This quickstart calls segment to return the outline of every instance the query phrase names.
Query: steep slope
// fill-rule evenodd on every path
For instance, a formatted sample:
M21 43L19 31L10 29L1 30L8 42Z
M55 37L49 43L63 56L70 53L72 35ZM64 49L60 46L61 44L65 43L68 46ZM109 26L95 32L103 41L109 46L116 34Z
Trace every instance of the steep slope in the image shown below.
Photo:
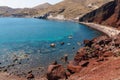
M96 9L102 5L112 0L65 0L61 2L52 6L46 10L39 13L42 14L49 14L53 16L62 15L66 18L68 19L72 19L83 16L85 14L91 11Z
M63 1L51 6L49 3L41 4L33 8L17 9L13 9L8 7L4 8L6 7L0 7L0 16L4 16L2 17L6 16L21 17L31 17L35 16L38 17L42 15L48 14L54 17L57 16L59 17L59 15L62 15L63 18L68 19L79 19L79 17L81 17L85 14L91 11L96 9L102 5L112 0L65 0Z
M85 46L79 50L75 56L73 61L77 64L77 67L78 65L80 69L78 73L75 70L77 69L76 65L72 64L74 63L68 65L68 69L69 69L75 72L75 74L71 75L70 80L119 80L120 78L119 73L120 75L120 63L119 65L120 59L120 47L119 49L120 43L120 33L119 35L109 38L106 36L102 36L95 38L94 39L89 41L90 40L85 40L84 42ZM71 66L72 65L74 66Z
M120 0L115 0L111 2L110 2L95 10L89 13L88 13L81 18L80 17L79 21L94 22L98 23L103 24L109 25L120 29Z
M75 58L66 65L67 69L63 71L64 70L59 67L56 67L59 68L58 71L55 66L50 74L46 77L48 77L48 79L53 80L53 78L59 78L55 80L67 78L62 76L68 75L67 76L68 80L120 80L120 48L120 34L117 35L112 37L104 36L102 36L95 38L91 40L84 40L84 47L81 47L78 51L74 57ZM64 71L66 71L66 74L64 74ZM63 72L63 74L61 73L59 72ZM59 64L55 65L58 66L58 65Z

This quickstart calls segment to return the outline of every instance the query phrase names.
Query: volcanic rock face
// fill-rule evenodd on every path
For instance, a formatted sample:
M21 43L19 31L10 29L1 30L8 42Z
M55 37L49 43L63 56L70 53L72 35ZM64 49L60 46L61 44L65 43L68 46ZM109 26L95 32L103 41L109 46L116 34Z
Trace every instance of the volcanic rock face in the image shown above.
M102 36L95 38L91 40L84 40L84 42L85 46L81 48L78 51L75 56L73 61L69 61L69 63L67 65L67 70L63 69L65 68L61 66L61 65L54 69L50 69L53 70L48 75L48 80L51 80L65 79L65 76L67 76L68 80L119 80L120 78L119 76L120 72L120 63L119 65L120 59L120 34L113 37ZM57 79L56 78L57 76Z
M96 22L97 23L109 25L117 28L120 28L120 0L115 0L113 1L112 1L95 10L89 13L88 13L81 18L80 17L79 21L92 22Z
M85 47L81 48L77 53L74 58L73 63L69 63L67 67L71 74L74 74L70 76L69 80L110 80L110 79L112 80L116 80L120 79L119 76L119 71L118 66L120 66L119 62L120 58L119 55L120 57L120 35L110 38L106 37L108 36L102 36L89 41L90 40L86 40L84 41ZM77 76L77 79L76 78Z

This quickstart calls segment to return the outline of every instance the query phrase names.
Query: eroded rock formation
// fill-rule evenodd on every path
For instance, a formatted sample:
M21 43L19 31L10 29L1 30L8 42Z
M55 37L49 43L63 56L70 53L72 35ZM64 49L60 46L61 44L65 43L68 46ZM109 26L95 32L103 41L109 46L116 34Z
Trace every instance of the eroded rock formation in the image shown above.
M88 13L81 18L80 17L79 21L92 22L96 22L97 23L109 25L120 29L120 0L115 0L113 1L112 1L108 3L93 11L89 13Z

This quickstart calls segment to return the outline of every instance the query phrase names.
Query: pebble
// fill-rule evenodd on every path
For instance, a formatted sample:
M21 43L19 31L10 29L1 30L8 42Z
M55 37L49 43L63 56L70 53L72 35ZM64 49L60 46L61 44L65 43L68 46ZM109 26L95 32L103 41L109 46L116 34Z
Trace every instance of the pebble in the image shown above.
M57 44L53 43L49 45L52 47L55 47L56 45Z
M72 35L69 35L68 38L71 39L73 38Z
M63 45L66 43L62 42L59 44Z
M76 43L80 46L82 44L79 42Z
M71 45L71 43L67 43L67 45Z

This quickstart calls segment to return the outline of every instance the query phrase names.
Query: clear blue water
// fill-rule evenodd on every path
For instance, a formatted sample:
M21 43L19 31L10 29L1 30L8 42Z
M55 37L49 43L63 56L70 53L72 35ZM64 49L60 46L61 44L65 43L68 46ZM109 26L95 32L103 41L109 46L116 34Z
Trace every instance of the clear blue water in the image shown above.
M59 59L65 55L63 54L68 54L70 60L71 59L72 59L77 50L84 45L80 45L78 44L82 44L83 40L86 39L91 39L100 35L101 35L101 33L92 29L77 23L66 21L59 21L47 20L43 20L31 18L0 18L0 58L1 56L0 61L3 65L7 65L12 63L12 60L15 55L19 58L23 58L21 59L20 59L22 64L27 64L25 65L19 65L19 66L22 71L22 67L27 70L28 69L40 66L43 67L47 66L49 63L55 60L61 60ZM50 45L51 43L55 43L56 45L56 47L55 48L51 48ZM29 60L27 60L24 58L23 57L24 54L26 54L29 56ZM69 39L68 36L71 35L74 37L71 39ZM60 45L61 41L62 42L66 43L64 45ZM74 50L73 48L74 46Z

